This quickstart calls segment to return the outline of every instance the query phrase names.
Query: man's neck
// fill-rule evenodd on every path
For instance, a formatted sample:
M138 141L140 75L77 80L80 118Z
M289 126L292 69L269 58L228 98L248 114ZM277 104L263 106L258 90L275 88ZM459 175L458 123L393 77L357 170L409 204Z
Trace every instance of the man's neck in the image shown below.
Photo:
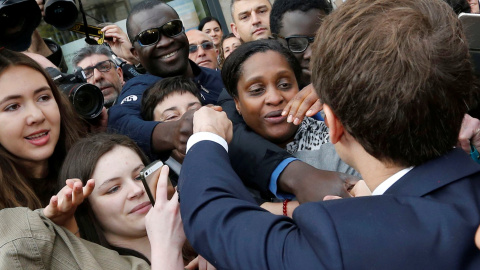
M363 178L370 190L373 191L382 183L390 177L396 173L406 168L407 167L391 164L387 164L380 161L369 155L365 152L369 156L364 156L358 159L355 166Z

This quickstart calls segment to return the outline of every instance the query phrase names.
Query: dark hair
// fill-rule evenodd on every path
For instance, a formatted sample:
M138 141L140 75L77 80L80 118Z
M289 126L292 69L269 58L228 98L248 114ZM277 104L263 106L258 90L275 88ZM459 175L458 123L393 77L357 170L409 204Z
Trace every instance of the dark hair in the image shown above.
M242 73L243 63L256 53L261 53L269 51L274 51L279 53L287 60L295 75L297 82L299 82L301 77L301 67L294 55L277 41L275 40L270 39L266 40L258 40L245 43L238 47L225 61L221 73L224 84L229 94L233 97L237 97L238 95L237 85Z
M466 13L470 13L471 11L471 9L469 3L468 4L467 0L443 0L447 3L452 7L456 14L459 14L463 12Z
M70 150L65 159L58 178L59 187L65 186L65 179L79 178L84 185L92 176L95 170L98 161L101 157L115 148L121 146L128 148L135 152L140 158L145 165L149 164L149 160L133 140L126 136L117 134L98 133L91 136L79 140ZM99 224L87 199L78 207L75 214L76 220L80 229L80 233L84 239L88 240L106 247L112 248L105 238Z
M326 14L330 14L333 9L330 3L324 0L276 0L272 6L270 17L270 26L272 34L279 34L281 28L283 28L282 20L285 13L299 10L303 12L306 12L313 9L317 9L322 11Z
M209 17L211 16L207 17L206 17L201 20L198 26L198 30L203 31L203 29L206 23L213 21L217 22L217 23L222 31L223 31L222 27L218 19L213 17Z
M235 38L239 39L232 33L229 33L229 34L223 37L220 43L219 50L219 69L222 69L225 58L223 46L224 41L230 38ZM243 42L240 40L239 38L240 42Z
M472 67L469 58L468 47L461 25L452 9L441 0L360 0L348 1L337 10L325 18L317 34L323 38L314 41L312 57L312 79L314 87L322 101L330 107L341 122L347 132L355 138L370 155L383 162L404 166L419 165L429 160L444 154L455 146L463 117L467 110L473 91Z
M43 207L47 205L52 195L55 195L56 187L56 178L66 154L70 148L80 137L84 135L84 128L81 124L81 120L74 111L66 96L61 93L51 78L39 64L29 57L21 53L15 52L5 49L0 49L0 75L9 68L15 66L24 66L32 69L40 73L47 81L58 107L61 116L60 121L60 131L59 138L52 155L48 160L49 170L47 178L42 180L36 179L32 179L27 169L22 167L20 160L15 154L10 152L0 145L0 209L21 206L35 209Z
M193 81L189 79L182 76L178 76L174 77L170 77L162 79L151 86L144 92L142 99L141 114L143 119L147 121L153 121L154 117L154 111L155 107L167 97L173 93L191 93L201 101L201 98L197 87Z
M157 6L157 5L161 5L163 4L169 6L171 9L171 6L170 6L163 1L159 0L144 0L135 5L127 16L126 25L127 34L133 46L133 39L136 37L132 34L133 32L132 26L131 24L131 20L134 15L143 11L151 9ZM172 9L178 17L178 13L172 8Z

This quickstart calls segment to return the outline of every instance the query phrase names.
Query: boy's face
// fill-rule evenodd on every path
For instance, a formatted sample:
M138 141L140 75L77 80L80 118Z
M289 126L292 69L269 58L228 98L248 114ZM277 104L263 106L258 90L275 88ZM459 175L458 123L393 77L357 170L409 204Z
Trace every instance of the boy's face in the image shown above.
M194 95L188 92L184 93L175 92L165 97L163 101L158 103L154 110L153 121L159 121L166 122L178 120L182 117L185 112L192 109L197 109L202 106L200 100Z

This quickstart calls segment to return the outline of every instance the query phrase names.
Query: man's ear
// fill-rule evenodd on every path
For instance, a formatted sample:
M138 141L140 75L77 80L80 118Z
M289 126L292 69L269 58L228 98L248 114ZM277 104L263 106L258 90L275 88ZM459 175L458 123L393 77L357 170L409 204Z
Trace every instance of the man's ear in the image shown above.
M130 49L131 54L138 60L139 60L138 54L137 53L134 47L132 46Z
M124 80L123 75L123 71L121 67L117 67L117 68L116 70L119 77L123 84Z
M325 115L325 124L329 127L330 139L332 143L333 144L337 143L341 138L344 134L345 131L343 125L342 125L337 117L331 109L327 104L323 104L323 108Z
M236 23L231 23L230 25L232 33L239 39L241 39L241 38L237 30L237 28L235 24Z

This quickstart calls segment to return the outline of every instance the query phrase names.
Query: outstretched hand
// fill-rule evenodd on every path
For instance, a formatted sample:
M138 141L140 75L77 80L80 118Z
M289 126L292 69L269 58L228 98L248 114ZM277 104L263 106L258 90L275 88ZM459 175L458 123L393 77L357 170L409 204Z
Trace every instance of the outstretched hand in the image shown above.
M129 39L126 33L117 25L113 24L114 25L108 25L100 30L105 33L105 38L104 42L108 44L112 50L117 56L126 60L133 64L137 64L138 60L132 55L130 49L132 48L132 44Z
M61 189L57 195L52 196L49 204L43 211L44 215L58 225L65 227L75 234L78 229L74 217L75 210L93 191L95 184L93 179L88 180L84 188L80 179L67 179L65 187Z

